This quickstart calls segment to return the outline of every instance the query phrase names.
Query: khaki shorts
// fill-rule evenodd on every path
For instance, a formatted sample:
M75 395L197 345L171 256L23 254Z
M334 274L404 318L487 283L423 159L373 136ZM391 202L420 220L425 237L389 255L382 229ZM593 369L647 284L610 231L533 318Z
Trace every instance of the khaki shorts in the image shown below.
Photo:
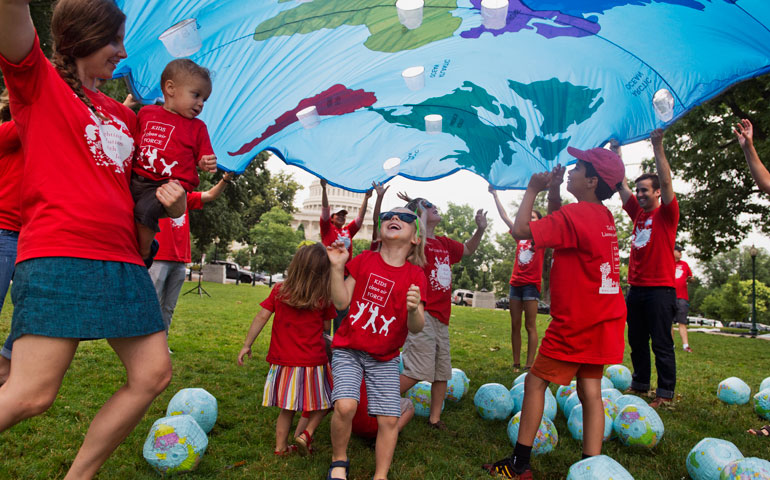
M448 326L425 311L425 326L420 333L414 334L410 332L404 345L402 355L404 366L403 375L416 380L432 382L437 381L449 381L452 377L452 373Z

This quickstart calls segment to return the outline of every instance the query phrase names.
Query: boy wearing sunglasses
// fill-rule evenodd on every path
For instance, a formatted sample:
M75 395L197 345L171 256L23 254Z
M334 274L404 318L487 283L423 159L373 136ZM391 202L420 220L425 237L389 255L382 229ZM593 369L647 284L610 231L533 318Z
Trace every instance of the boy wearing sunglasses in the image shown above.
M447 388L447 382L452 376L449 335L448 327L451 311L452 276L451 265L457 263L465 256L472 255L478 247L487 225L486 213L481 210L476 211L475 221L477 228L472 237L464 243L459 242L444 236L436 236L434 232L436 227L442 219L435 205L423 198L410 199L406 194L402 193L398 197L407 201L407 209L425 217L425 232L426 238L425 251L426 261L423 270L428 281L428 289L426 293L425 326L421 333L409 334L403 350L404 370L401 376L401 394L420 381L432 382L429 426L439 430L447 430L447 426L441 420L441 411Z
M564 175L564 168L558 165L553 171L533 174L514 222L513 235L518 240L532 239L538 248L554 248L550 280L551 290L551 321L541 343L538 354L526 379L520 427L513 454L495 463L482 466L492 475L510 479L528 480L533 478L529 463L533 443L543 415L545 391L550 382L566 385L577 376L577 391L583 407L583 458L600 454L604 435L604 408L601 395L601 380L604 364L623 362L626 308L619 282L619 250L613 214L601 203L613 195L626 173L621 159L609 150L598 148L583 151L569 147L568 152L578 160L568 176L567 189L579 202L562 206L558 191ZM549 188L549 214L538 221L530 220L536 195Z

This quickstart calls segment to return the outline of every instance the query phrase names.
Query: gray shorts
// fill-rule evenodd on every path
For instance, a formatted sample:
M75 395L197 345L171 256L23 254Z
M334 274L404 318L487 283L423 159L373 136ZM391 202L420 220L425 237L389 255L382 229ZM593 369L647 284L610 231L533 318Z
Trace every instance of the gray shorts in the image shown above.
M676 302L677 308L676 314L673 321L680 324L687 325L689 324L689 319L688 321L687 315L689 311L689 302L685 299L677 298Z
M416 334L409 333L403 348L402 355L404 366L403 375L413 379L430 382L439 381L449 381L452 377L450 347L448 326L425 311L425 325L422 331Z
M333 352L332 365L332 374L334 382L331 399L333 403L340 398L353 399L360 402L360 393L362 378L366 383L368 406L367 411L370 416L385 416L400 417L402 409L401 404L399 370L399 357L383 362L377 361L365 352L357 350L335 348Z

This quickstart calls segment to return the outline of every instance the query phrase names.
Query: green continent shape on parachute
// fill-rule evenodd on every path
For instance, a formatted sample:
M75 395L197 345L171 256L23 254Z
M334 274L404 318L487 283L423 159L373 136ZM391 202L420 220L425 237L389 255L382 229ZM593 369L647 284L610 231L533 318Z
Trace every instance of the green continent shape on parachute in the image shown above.
M322 2L317 1L301 4L259 24L255 30L254 40L260 41L279 36L290 36L296 34L306 34L324 29L332 29L345 25L355 26L364 25L369 29L370 35L363 45L371 50L390 53L415 49L439 40L451 38L463 21L450 13L457 8L456 0L442 0L431 3L430 8L424 9L422 24L419 29L409 30L401 25L394 10L393 4L379 0L362 0L353 4L347 0L327 0Z
M455 150L454 155L445 156L441 160L454 159L459 165L484 176L489 175L492 166L500 157L506 166L511 164L512 156L517 152L510 146L515 137L524 141L526 130L526 122L516 107L509 107L500 104L498 100L484 89L467 80L462 86L443 96L430 98L416 105L409 105L411 112L404 114L393 113L395 109L401 107L369 108L380 115L389 123L404 127L425 130L425 116L429 114L441 114L443 118L442 131L457 137L464 141L469 150L465 151ZM502 111L504 117L515 121L516 127L510 125L496 126L481 120L475 109L484 109L498 116Z

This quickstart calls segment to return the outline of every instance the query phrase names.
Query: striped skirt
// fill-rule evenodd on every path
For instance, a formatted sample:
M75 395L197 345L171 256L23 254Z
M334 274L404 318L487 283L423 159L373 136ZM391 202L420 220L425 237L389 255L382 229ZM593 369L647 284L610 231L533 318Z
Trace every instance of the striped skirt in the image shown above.
M271 364L267 375L264 389L262 406L276 406L286 410L301 411L313 411L331 408L331 401L332 381L330 364L311 367L294 367Z

